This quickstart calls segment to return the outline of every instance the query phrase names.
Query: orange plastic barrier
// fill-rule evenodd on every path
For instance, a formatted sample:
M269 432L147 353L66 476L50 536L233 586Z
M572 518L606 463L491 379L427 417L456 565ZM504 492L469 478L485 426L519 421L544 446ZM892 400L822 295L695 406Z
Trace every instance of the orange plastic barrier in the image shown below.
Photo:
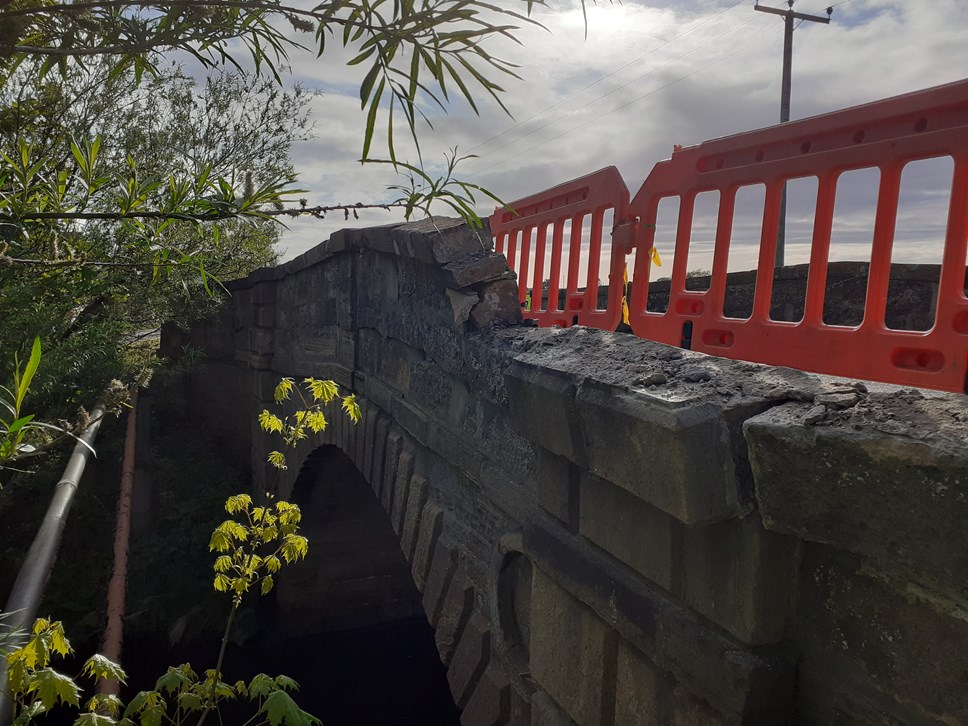
M518 201L490 217L497 251L506 253L511 267L518 273L521 304L532 303L524 315L546 326L579 324L614 330L621 320L625 255L636 252L628 322L640 337L722 356L829 374L968 393L968 298L966 294L966 264L968 241L968 80L820 116L676 149L672 158L656 165L632 201L614 166ZM902 172L910 162L947 157L953 164L942 261L935 302L933 326L927 331L891 330L885 320ZM824 323L827 271L838 181L846 171L876 169L879 179L863 320L856 327ZM814 180L817 189L803 317L795 323L770 318L779 222L785 183L799 179ZM748 186L765 189L752 311L748 320L724 316L727 268L737 193ZM648 311L649 280L659 202L672 197L680 201L668 306L663 312ZM710 286L705 292L686 289L687 268L697 194L719 192ZM608 304L598 309L598 270L604 248L610 254ZM562 243L567 229L570 239L564 307L558 304L563 260ZM606 209L613 212L612 244L603 241ZM546 265L549 229L551 233L550 271ZM584 286L579 288L579 270L585 265Z
M520 296L524 317L536 320L542 326L578 324L614 330L621 321L625 251L614 253L610 242L612 227L625 218L630 193L616 167L607 167L589 175L512 203L505 209L497 208L490 219L491 231L495 238L496 250L506 255L509 265L518 275ZM603 309L598 306L599 278L604 261L608 274L608 299ZM565 281L563 305L561 299L563 273ZM603 250L610 259L603 261Z
M966 246L968 239L968 80L825 115L720 139L677 151L671 159L657 164L629 205L628 218L638 221L632 233L637 251L630 307L630 324L640 337L722 356L831 374L966 393L968 370L968 299L965 294ZM907 162L938 157L953 158L953 172L934 326L925 332L890 329L884 325L901 176ZM879 170L879 185L863 321L856 328L826 324L823 319L828 259L838 179L845 171L866 168ZM818 186L803 318L798 323L771 320L770 310L782 191L786 180L814 177ZM766 190L752 313L748 320L723 317L727 264L736 195L743 186L763 184ZM668 311L648 312L649 249L653 246L658 203L665 197L678 197L680 202ZM720 197L710 288L702 292L687 290L685 285L696 195L718 189Z

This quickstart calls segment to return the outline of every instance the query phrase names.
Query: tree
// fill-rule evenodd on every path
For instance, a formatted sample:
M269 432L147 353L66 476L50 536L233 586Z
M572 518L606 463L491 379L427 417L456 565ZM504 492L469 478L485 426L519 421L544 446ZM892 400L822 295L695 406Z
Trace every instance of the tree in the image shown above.
M44 338L45 364L34 393L41 408L62 415L91 401L112 378L131 378L144 363L125 354L126 342L172 318L187 321L210 310L212 300L203 290L212 278L236 278L275 261L274 245L281 227L270 219L223 219L209 223L204 235L192 221L157 219L121 224L109 219L77 220L67 219L29 224L24 233L9 236L4 246L11 263L0 283L0 306L6 313L0 331L0 350L15 351L37 334ZM14 150L29 149L36 162L35 178L63 181L62 199L83 194L76 178L64 173L85 133L95 132L100 141L96 162L100 179L122 179L134 170L141 179L158 179L168 172L184 178L211 167L251 185L254 179L295 179L290 157L291 143L311 135L306 106L312 95L297 86L286 92L272 80L238 73L216 73L201 87L175 65L135 86L131 71L117 74L105 59L96 59L83 69L71 68L64 79L52 73L41 79L40 62L27 60L20 65L0 90L0 145L7 173L27 172ZM144 187L147 205L162 205L165 189ZM0 361L0 380L8 380L12 358ZM178 261L199 260L206 277ZM114 185L104 202L114 202L119 189Z
M394 162L393 115L401 112L413 137L421 114L418 98L443 106L453 91L477 109L473 89L478 88L498 100L502 88L487 74L514 75L512 66L487 52L488 43L496 37L511 37L520 22L528 22L534 0L516 0L515 5L529 15L475 0L427 0L418 6L413 0L397 0L390 8L386 0L347 2L332 0L308 10L269 1L211 0L207 2L118 2L114 0L68 3L0 0L0 57L8 74L27 56L42 58L42 75L57 67L66 76L72 62L83 66L90 57L111 57L115 73L131 68L137 83L145 73L157 75L160 54L173 49L189 54L208 67L229 63L241 68L242 59L231 53L231 41L241 42L257 74L268 70L277 80L288 51L301 45L273 23L288 22L296 33L311 37L321 56L333 41L358 51L349 65L369 64L359 92L366 115L362 148L362 158L369 158L377 117L383 109L389 118L387 149ZM254 213L253 196L262 202L279 197L280 188L269 186L242 198L250 203L240 204L239 194L222 193L217 207L183 208L176 204L160 212L186 214L203 218ZM28 221L54 217L56 213L23 208L7 213L12 220ZM144 210L121 209L123 218L144 218Z
M511 37L519 24L531 22L532 0L519 0L504 8L475 0L364 0L324 2L309 10L270 0L212 0L197 2L0 0L0 80L4 89L0 113L0 266L5 267L0 306L15 313L5 321L2 350L23 350L38 333L44 339L48 376L39 386L73 405L76 391L88 396L105 378L125 371L125 356L117 342L153 326L166 314L181 319L200 296L212 294L219 277L245 273L257 262L271 262L272 218L334 210L286 201L294 196L292 168L266 142L263 120L242 113L227 128L220 113L203 114L206 131L186 140L193 105L187 102L186 78L169 70L169 52L187 53L212 71L225 67L250 71L209 87L209 108L251 97L277 98L279 117L302 114L297 98L287 98L279 89L289 50L311 43L321 55L335 43L356 51L349 63L367 69L360 84L362 159L371 156L378 116L389 118L385 149L389 162L410 177L395 205L412 214L439 199L477 223L473 200L484 191L455 179L456 154L444 178L432 179L417 165L398 163L393 141L394 118L401 118L415 139L423 102L445 105L452 96L463 97L474 109L479 92L500 99L497 78L515 75L512 67L486 50L494 39ZM254 138L258 152L227 157L223 152ZM172 155L173 140L193 150ZM9 359L0 364L0 377L9 372ZM364 204L336 208L348 214ZM219 143L227 129L234 143ZM294 138L283 133L273 137L284 143Z

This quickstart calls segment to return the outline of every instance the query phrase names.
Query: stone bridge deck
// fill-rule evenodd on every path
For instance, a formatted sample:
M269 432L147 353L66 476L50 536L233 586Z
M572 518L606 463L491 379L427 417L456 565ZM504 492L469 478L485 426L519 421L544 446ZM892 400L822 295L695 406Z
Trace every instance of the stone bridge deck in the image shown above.
M437 219L437 230L429 222L341 232L292 262L230 284L234 299L219 316L186 334L168 330L164 345L172 352L185 342L204 347L209 362L189 382L200 412L241 457L251 457L255 483L291 496L299 478L300 462L324 445L344 451L382 504L421 595L463 724L622 726L642 724L968 724L968 398L878 386L722 359L592 329L540 329L520 324L516 288L503 259L456 221ZM291 469L280 474L264 463L270 446L255 424L280 376L332 378L360 396L364 418L357 427L335 414L330 428L290 456Z

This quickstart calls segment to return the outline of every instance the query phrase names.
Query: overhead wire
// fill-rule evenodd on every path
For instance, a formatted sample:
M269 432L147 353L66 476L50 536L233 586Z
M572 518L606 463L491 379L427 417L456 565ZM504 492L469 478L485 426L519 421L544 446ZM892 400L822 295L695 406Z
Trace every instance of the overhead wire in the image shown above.
M647 57L695 31L704 25L718 18L748 0L738 0L733 4L709 17L680 34L639 56L607 74L587 84L578 90L533 114L524 120L515 123L511 126L481 142L469 150L470 153L498 138L531 121L552 109L574 98L590 88L604 81Z

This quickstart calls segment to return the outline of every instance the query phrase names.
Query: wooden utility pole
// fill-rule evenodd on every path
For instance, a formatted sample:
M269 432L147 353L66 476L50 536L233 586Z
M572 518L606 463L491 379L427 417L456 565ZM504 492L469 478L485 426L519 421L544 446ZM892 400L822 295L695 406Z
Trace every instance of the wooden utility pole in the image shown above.
M784 18L784 41L780 117L781 124L789 121L792 78L792 61L794 20L818 22L829 25L833 7L827 7L827 17L793 11L794 0L788 0L788 9L760 6L757 1L754 10L777 15ZM786 185L784 184L781 200L775 267L782 267L784 263L786 204Z

